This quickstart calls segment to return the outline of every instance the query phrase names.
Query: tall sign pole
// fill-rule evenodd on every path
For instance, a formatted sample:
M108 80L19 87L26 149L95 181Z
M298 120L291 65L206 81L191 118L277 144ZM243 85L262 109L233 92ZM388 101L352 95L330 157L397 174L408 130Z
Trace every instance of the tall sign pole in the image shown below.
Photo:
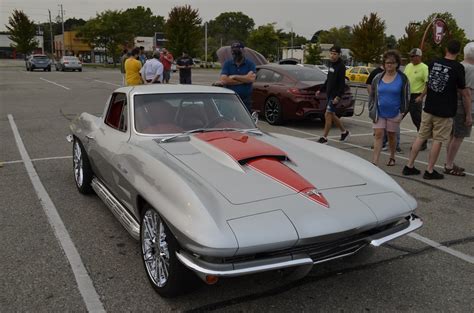
M48 8L49 16L50 32L51 51L52 54L54 54L54 47L53 43L54 37L53 39L52 25L51 16L51 12Z
M64 21L63 10L63 6L64 5L60 4L61 15L62 31L62 42L63 40L62 47L62 55L60 56L64 56L65 52L65 44L64 27Z
M207 69L207 54L208 50L207 37L208 37L207 34L207 22L205 22L205 66Z

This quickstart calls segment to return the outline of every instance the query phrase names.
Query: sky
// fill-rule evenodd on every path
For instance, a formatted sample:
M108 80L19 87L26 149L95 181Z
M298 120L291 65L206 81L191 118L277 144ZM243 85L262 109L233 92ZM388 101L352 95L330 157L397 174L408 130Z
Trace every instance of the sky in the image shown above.
M193 9L198 9L203 22L213 19L223 12L233 12L240 11L254 19L256 26L276 22L278 27L288 32L292 28L295 33L310 39L317 30L356 24L360 22L363 16L375 11L386 23L386 35L394 35L398 40L404 33L404 28L412 21L420 21L425 19L433 12L450 12L457 21L459 27L464 29L468 38L474 40L474 0L327 0L197 0L180 1L160 0L140 0L134 1L124 0L0 0L0 31L5 31L8 18L14 9L23 10L34 22L48 22L48 8L53 18L59 14L59 4L62 4L65 11L65 20L73 17L87 19L95 16L97 12L101 12L108 9L115 10L124 10L130 7L142 6L150 8L155 15L160 15L166 17L173 6L189 4Z

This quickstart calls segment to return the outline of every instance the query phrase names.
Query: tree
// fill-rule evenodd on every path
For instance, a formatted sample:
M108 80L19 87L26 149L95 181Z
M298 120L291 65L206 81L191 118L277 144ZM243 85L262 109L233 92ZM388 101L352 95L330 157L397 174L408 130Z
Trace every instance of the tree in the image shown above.
M350 26L344 26L339 28L333 27L328 30L329 31L324 31L319 34L319 43L334 44L345 48L350 46L352 35L352 30Z
M321 63L322 59L321 54L322 51L320 46L319 43L315 43L311 44L311 43L306 46L308 47L306 51L305 60L304 62L310 64L317 64Z
M350 48L354 56L355 60L367 63L378 63L382 54L385 49L385 21L382 21L377 15L377 13L371 13L369 17L365 16L359 24L353 26L353 36L351 42Z
M399 41L400 52L404 55L407 55L412 48L421 46L421 43L424 32L427 31L423 47L423 62L428 63L436 58L443 57L445 53L446 44L452 39L460 40L462 47L469 41L467 38L464 30L458 27L456 20L453 17L451 13L446 12L444 13L434 13L429 15L424 21L418 22L411 22L405 29L406 33ZM436 45L433 41L433 32L432 23L435 18L441 18L446 22L448 31L447 35L444 38L440 45Z
M138 6L135 8L129 8L123 12L124 19L130 29L130 32L135 36L154 36L156 32L163 32L165 22L164 17L153 14L150 8L146 8L146 9L142 6Z
M81 18L77 19L74 17L72 18L68 18L64 23L64 27L65 31L72 31L77 29L82 26L86 24L86 21Z
M251 32L248 41L248 46L253 49L259 52L268 59L274 59L278 53L277 49L278 49L279 38L276 30L275 29L275 23L270 23L265 25L260 26L256 29Z
M320 42L319 39L322 33L327 32L326 30L319 30L315 32L310 40L311 43L315 43Z
M200 25L202 20L199 16L199 11L196 9L192 9L190 5L183 6L175 6L170 12L165 27L165 35L168 40L167 47L170 51L176 55L180 54L184 51L188 52L189 55L195 55L198 51L200 40L202 36Z
M222 40L223 45L229 45L233 41L240 41L246 43L249 37L250 33L254 28L255 24L253 19L241 12L224 12L217 16L214 20L210 20L208 26L208 34L212 37L219 41Z
M125 21L124 17L121 11L113 10L114 11L108 10L98 14L95 18L91 19L83 26L78 29L78 37L82 38L92 47L96 47L105 48L107 56L111 56L115 64L119 57L121 48L128 43L133 41L133 35Z
M395 36L394 35L390 35L385 37L385 41L386 49L396 49L397 47L397 40Z
M36 26L23 11L14 9L11 17L9 17L9 24L5 25L7 29L10 33L9 39L13 41L12 47L16 49L18 52L27 54L33 51L39 45L35 37L36 33Z

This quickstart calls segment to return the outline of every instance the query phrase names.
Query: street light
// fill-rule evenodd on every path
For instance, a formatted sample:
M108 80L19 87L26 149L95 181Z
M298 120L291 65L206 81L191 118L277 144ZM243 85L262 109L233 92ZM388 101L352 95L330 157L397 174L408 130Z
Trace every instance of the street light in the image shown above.
M207 68L207 57L208 45L207 41L208 39L207 32L207 28L208 22L205 22L205 68Z

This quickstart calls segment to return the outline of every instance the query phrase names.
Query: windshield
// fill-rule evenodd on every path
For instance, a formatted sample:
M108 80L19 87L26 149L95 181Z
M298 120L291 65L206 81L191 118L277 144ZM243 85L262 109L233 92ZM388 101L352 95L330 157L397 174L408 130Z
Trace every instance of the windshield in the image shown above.
M296 66L292 68L287 70L289 76L299 81L313 81L318 82L325 81L327 76L322 71L317 68L313 68L301 67Z
M233 94L196 93L186 93L184 94L143 94L134 96L134 112L135 128L138 133L147 134L174 134L196 129L227 128L244 129L249 129L256 128L249 114L237 96Z

